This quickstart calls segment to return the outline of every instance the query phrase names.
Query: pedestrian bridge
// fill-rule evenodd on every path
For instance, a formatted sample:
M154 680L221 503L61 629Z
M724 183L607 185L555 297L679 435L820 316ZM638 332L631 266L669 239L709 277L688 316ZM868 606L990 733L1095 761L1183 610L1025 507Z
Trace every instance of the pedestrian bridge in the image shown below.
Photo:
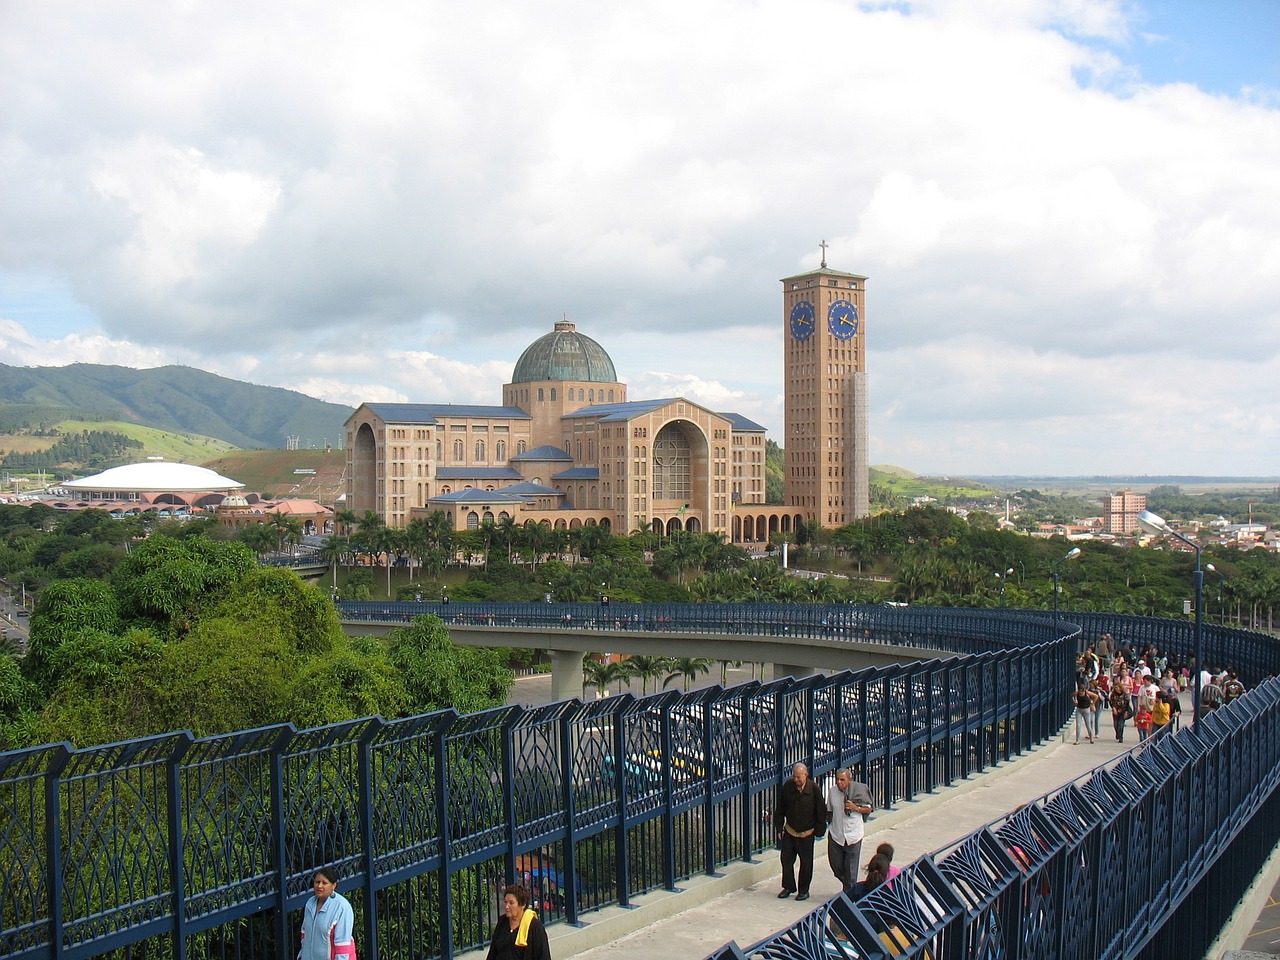
M451 958L487 943L504 881L528 883L547 924L590 924L600 910L771 854L774 834L767 817L778 785L795 762L805 761L816 775L851 766L883 810L978 773L1053 736L1067 719L1076 643L1101 632L1186 655L1193 641L1188 623L1147 618L1072 614L1069 619L1019 611L845 607L843 621L818 608L689 606L632 608L627 635L725 636L735 633L806 647L820 639L834 657L869 639L919 651L915 661L692 691L498 708L464 717L451 711L388 721L375 717L309 730L283 725L196 740L182 732L76 751L58 743L0 756L0 957L78 960L98 955L235 958L297 956L297 916L316 865L335 865L356 912L361 953L371 958ZM717 953L727 959L850 960L855 957L1199 957L1280 833L1280 683L1273 681L1107 772L961 840L944 859L921 858L889 889L855 905L840 897L747 952L732 945ZM1253 683L1280 670L1275 641L1248 631L1208 628L1204 648ZM504 631L535 630L542 604L485 606ZM618 628L598 616L582 632Z
M850 605L726 604L616 604L572 603L542 604L340 602L338 606L344 631L352 635L383 635L425 613L441 618L455 643L476 646L545 649L551 654L553 699L568 700L582 695L584 654L593 652L651 656L703 657L716 661L773 664L773 677L809 677L818 671L853 670L988 649L996 636L1010 628L1007 620L994 611L951 611L944 622L923 620L917 612L901 613L906 608ZM1053 633L1048 621L1028 625L1008 642L1045 640Z

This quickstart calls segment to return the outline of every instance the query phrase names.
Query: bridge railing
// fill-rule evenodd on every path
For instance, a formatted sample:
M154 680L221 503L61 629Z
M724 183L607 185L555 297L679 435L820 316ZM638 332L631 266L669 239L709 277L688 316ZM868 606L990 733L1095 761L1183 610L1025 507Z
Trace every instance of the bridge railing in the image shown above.
M944 849L905 867L897 878L855 902L840 894L785 930L745 949L730 943L710 956L716 960L826 960L931 957L1072 958L1180 960L1203 957L1280 838L1280 681L1273 679L1226 707L1205 715L1198 728L1160 735L1132 754L1005 816Z
M58 744L0 755L0 922L0 955L18 958L121 956L294 957L297 919L314 867L336 864L359 919L362 952L371 957L446 957L488 941L502 883L513 877L528 883L547 922L575 921L594 910L761 853L774 843L769 818L778 784L795 762L807 762L817 775L842 765L853 767L885 807L983 769L1051 735L1066 719L1077 628L1065 622L1059 638L1047 618L996 612L844 608L823 618L821 611L689 610L672 606L630 612L703 632L713 622L738 630L747 622L788 629L838 629L953 651L960 643L977 653L834 675L589 702L568 701L534 709L511 706L462 717L451 711L387 722L375 717L302 732L286 725L198 740L181 732L78 751ZM517 619L544 605L484 605L488 615ZM447 612L471 615L470 604L450 605Z

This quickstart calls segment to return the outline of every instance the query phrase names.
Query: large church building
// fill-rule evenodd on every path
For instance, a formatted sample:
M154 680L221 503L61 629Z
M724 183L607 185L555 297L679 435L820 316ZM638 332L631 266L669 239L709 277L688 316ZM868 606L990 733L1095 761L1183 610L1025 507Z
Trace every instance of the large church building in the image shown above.
M765 428L739 414L714 411L683 397L631 401L606 350L565 319L523 351L498 406L433 403L363 403L346 422L347 508L361 514L373 510L395 529L439 510L450 517L455 529L475 529L485 522L545 523L566 530L599 523L622 535L646 528L665 534L683 530L721 534L736 544L764 544L775 533L790 533L802 519L831 527L859 515L857 483L844 480L860 464L865 478L865 415L832 408L845 400L866 402L863 384L818 394L816 371L823 350L859 356L840 364L861 373L861 332L849 333L847 303L861 310L861 278L826 270L825 262L817 273L784 281L784 321L787 331L787 505L765 505ZM840 321L821 330L795 321L796 303L813 301L812 312L829 308L820 281L840 277ZM840 461L837 478L829 471L848 425L861 422L860 460ZM793 392L804 401L793 409ZM835 427L824 421L832 409ZM827 385L842 377L831 373Z

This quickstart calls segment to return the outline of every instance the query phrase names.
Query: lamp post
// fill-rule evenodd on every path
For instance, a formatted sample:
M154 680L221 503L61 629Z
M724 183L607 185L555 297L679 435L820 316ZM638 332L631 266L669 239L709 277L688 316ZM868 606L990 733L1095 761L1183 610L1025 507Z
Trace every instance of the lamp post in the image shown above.
M1000 593L999 604L1000 608L1004 608L1005 604L1005 594L1007 578L1014 573L1014 569L1010 567L1002 572L998 571L994 574L1000 581Z
M1201 546L1182 534L1172 529L1164 519L1149 511L1143 510L1138 516L1138 522L1143 529L1152 533L1172 536L1190 546L1195 552L1195 568L1193 576L1195 596L1194 647L1195 668L1193 675L1193 725L1197 723L1200 707L1201 685L1201 676L1203 669L1203 645L1202 616L1203 574L1201 563Z
M1219 625L1225 625L1225 618L1223 608L1223 588L1226 578L1224 574L1217 570L1213 563L1209 562L1204 564L1204 569L1208 572L1216 574L1219 579L1219 583L1217 597L1217 601L1219 605Z
M1052 569L1053 599L1053 620L1056 631L1059 618L1058 607L1059 581L1059 571L1062 564L1067 561L1079 556L1082 553L1080 547L1074 547L1068 553L1053 564Z

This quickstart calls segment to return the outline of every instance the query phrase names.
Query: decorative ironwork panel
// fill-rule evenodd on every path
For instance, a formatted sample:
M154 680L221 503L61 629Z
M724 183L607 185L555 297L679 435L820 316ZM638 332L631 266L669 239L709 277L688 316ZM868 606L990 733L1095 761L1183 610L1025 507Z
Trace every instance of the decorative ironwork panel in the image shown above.
M62 744L0 754L0 861L8 866L0 870L0 955L9 956L47 946L52 941L49 921L50 867L47 858L47 830L49 826L45 808L45 795L48 779L61 769L70 754Z
M450 859L467 862L481 855L490 856L502 850L508 838L505 810L505 785L502 780L503 760L503 730L512 707L504 707L458 718L445 733L445 763L446 813L450 826Z
M174 841L169 828L168 776L171 765L191 742L189 736L177 734L77 751L69 757L61 777L59 803L65 843L60 895L64 913L62 937L67 944L116 939L122 931L172 916L173 886L170 852Z
M314 869L325 864L335 867L344 878L363 873L361 857L364 852L360 827L359 754L361 740L376 726L374 720L360 720L299 733L286 744L285 751L278 755L283 783L287 784L282 824L286 862L284 867L287 898L300 897L310 889Z
M195 742L184 756L179 773L183 800L182 815L184 889L183 903L188 920L277 893L277 875L274 869L274 838L272 810L272 773L275 754L292 735L292 728L285 725L221 737L214 737Z
M437 751L440 737L457 716L452 710L437 714L395 722L378 731L370 745L370 788L375 872L380 876L399 875L407 870L437 868L442 854L440 844L442 818L437 799L442 786ZM401 887L399 896L411 896L411 887Z

